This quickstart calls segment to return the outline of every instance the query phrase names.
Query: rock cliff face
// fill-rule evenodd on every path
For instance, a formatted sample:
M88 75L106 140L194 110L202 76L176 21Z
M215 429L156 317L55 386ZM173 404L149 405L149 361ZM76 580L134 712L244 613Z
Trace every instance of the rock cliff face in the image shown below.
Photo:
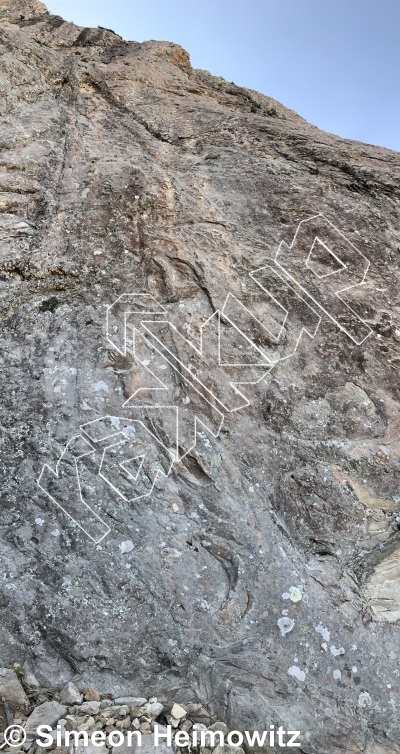
M400 547L399 526L400 213L399 154L325 134L273 100L192 68L187 52L167 42L128 43L109 30L80 28L49 14L41 2L0 1L1 56L0 257L2 334L1 373L1 608L0 665L21 662L43 685L59 687L78 676L118 695L150 688L183 702L196 698L233 728L262 729L271 723L302 732L302 752L319 754L338 752L381 754L400 751L399 696Z

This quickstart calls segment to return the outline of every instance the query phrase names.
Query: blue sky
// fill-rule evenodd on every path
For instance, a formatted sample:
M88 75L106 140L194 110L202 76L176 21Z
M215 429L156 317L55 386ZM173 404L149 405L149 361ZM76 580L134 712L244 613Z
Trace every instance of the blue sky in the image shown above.
M400 0L46 0L50 11L78 24L111 28L126 39L140 41L150 39L167 40L181 44L190 54L192 65L271 96L319 127L344 137L400 150Z

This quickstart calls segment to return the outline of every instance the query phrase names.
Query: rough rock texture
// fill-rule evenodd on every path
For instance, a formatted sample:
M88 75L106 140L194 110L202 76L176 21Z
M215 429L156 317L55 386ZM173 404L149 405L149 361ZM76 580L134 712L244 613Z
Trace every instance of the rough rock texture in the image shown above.
M27 708L28 704L28 699L24 690L14 670L5 668L0 668L0 699L6 699L9 706L12 710L23 710Z
M76 676L120 696L150 687L183 703L196 697L234 728L264 728L266 722L302 731L302 752L394 752L400 739L398 675L400 603L399 390L400 348L399 269L399 154L326 135L271 99L192 69L186 51L166 42L127 43L108 29L81 29L47 13L42 3L0 0L1 46L0 266L2 331L1 400L1 663L21 662L44 685L61 687ZM117 309L110 329L120 351L106 338L105 309L127 292L151 295L166 311L146 318L168 320L174 324L140 326L141 368L131 354L133 325L127 328L127 352L121 345L124 305ZM223 366L216 364L216 314L205 329L206 355L192 354L193 368L214 395L211 409L184 375L161 356L149 327L183 364L192 359L182 335L198 340L199 326L224 306L228 292L231 296L220 320ZM354 311L343 310L331 286L340 267L349 287L364 277L347 271L357 253L343 241L336 257L327 251L338 239L329 221L371 262L363 284L343 295ZM155 391L135 392L156 385L147 365L168 385L163 406L180 406L180 459L170 470L174 409L153 409ZM150 458L132 499L132 477L118 467L120 449ZM107 437L130 423L138 433L107 454L107 481L97 473ZM244 388L251 405L228 414L218 435L221 404L238 405L230 381L256 381ZM326 217L303 226L302 246L289 248L299 223L320 213ZM215 431L215 439L199 425L197 446L192 448L194 413ZM47 468L37 485L44 463L53 469L69 442L58 481ZM300 258L317 234L321 230L306 269ZM272 261L282 240L281 258L292 279ZM83 498L104 524L80 503L77 472ZM271 264L255 282L248 273ZM141 474L138 461L131 461L133 476ZM75 509L75 524L61 508ZM155 490L145 498L149 480L155 480ZM105 524L111 531L100 543Z
M244 754L243 749L229 746L229 727L220 721L199 703L186 703L184 707L171 701L160 701L157 697L115 699L113 693L101 694L93 689L85 689L83 678L78 684L82 694L74 683L69 682L60 692L30 687L23 671L19 668L23 684L29 695L29 703L14 716L12 724L22 726L26 735L26 742L21 741L25 736L22 730L17 731L18 743L23 743L23 750L29 754L38 754L37 738L39 725L51 726L53 741L50 750L58 754L85 752L120 753L135 754L138 750L144 754L169 754L188 751L187 743L194 754L209 754L212 750L216 754ZM2 699L0 703L0 745L3 749L3 736L2 713L9 710L15 695L14 683L2 684ZM74 739L77 732L88 736L88 743L84 745L82 738L76 743ZM0 668L0 677L9 676L10 670ZM119 745L113 736L116 732L118 737L123 736L125 740ZM261 734L268 741L271 737L269 728ZM99 701L93 702L86 698L96 693ZM101 733L102 741L92 742L92 737ZM255 732L251 731L247 740L251 742ZM282 737L285 741L290 739L285 730ZM57 733L61 734L61 740L57 740ZM12 751L12 747L7 747L4 751ZM66 740L70 732L72 738ZM232 738L237 742L237 735Z

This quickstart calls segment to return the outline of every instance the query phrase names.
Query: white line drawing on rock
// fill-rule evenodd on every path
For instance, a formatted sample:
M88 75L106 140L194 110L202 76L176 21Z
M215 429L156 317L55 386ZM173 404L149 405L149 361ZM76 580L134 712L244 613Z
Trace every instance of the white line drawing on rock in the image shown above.
M97 544L112 530L82 499L79 474L79 459L98 451L99 459L97 474L123 501L132 502L151 495L158 475L168 477L175 463L180 462L196 446L199 426L215 439L221 431L226 414L240 411L251 403L244 390L261 382L278 363L286 362L294 356L304 336L315 339L325 315L357 345L361 345L373 331L346 301L346 293L364 284L371 263L323 214L317 214L299 223L291 244L281 241L273 261L250 272L249 276L264 295L262 316L256 315L233 294L228 293L222 307L205 320L199 329L197 344L184 337L176 325L176 317L149 293L123 293L106 309L106 339L120 355L127 356L151 377L151 386L137 388L122 406L128 416L106 416L80 426L82 434L71 439L59 459L54 471L45 463L37 483L41 490ZM222 352L221 321L237 338L241 338L250 351L250 361L230 361ZM172 447L166 445L144 424L143 417L151 412L169 412L172 417L169 425L174 438ZM71 502L61 503L47 487L69 474L73 483L72 493L82 506L81 514L71 513ZM184 405L176 405L164 375L167 368L177 374L187 393ZM271 344L269 349L256 343L254 339L255 328L264 333ZM191 433L183 439L182 430L188 411L191 415ZM234 380L228 370L238 370ZM282 349L277 355L273 348L278 346Z
M110 533L111 529L87 504L83 499L78 465L78 461L85 456L93 453L94 449L82 435L75 435L67 444L57 463L54 472L48 464L44 465L37 482L39 487L68 517L72 519L87 536L96 544L100 542ZM58 481L65 475L69 476L72 482L71 496L67 500L57 499L53 490L49 491L49 487L56 486ZM71 507L79 501L76 511L71 512ZM76 500L73 499L75 494Z
M343 331L359 346L371 335L372 330L343 298L345 293L364 284L371 262L324 215L318 214L300 222L290 247L282 240L275 257L275 263L286 276L308 297ZM312 256L318 245L324 248L338 264L337 268L325 274L318 274L312 260ZM306 274L307 269L318 280L318 297L312 291L316 287L311 276ZM317 233L324 233L330 237L331 244L326 243ZM334 249L339 245L347 261L344 261ZM344 323L346 315L355 319L354 323ZM311 232L312 238L311 246L306 234ZM329 284L324 286L324 282Z

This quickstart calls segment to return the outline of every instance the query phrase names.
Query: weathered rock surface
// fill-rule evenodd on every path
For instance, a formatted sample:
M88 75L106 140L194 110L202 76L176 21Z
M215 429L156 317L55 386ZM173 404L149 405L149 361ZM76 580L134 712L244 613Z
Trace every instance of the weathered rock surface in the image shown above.
M26 725L26 732L32 736L37 735L38 726L45 725L55 727L58 722L67 712L67 708L53 699L52 701L47 701L36 707L27 720Z
M264 729L265 721L302 732L303 753L394 751L400 742L399 695L399 463L400 273L399 192L400 160L398 153L325 135L273 100L191 68L188 54L176 45L164 42L128 43L107 29L82 29L48 14L41 2L0 2L1 42L0 272L2 331L1 377L1 608L0 658L3 665L18 661L47 688L79 680L120 696L142 694L149 686L182 704L197 697L232 728ZM124 301L110 314L110 340L106 340L105 311L120 296L134 292L154 297L141 300L152 314L132 315L124 351ZM199 340L200 325L222 308L204 329L205 358L189 350L181 336ZM241 402L229 382L254 382L242 388L251 404L234 412ZM137 328L141 367L132 355L133 323ZM296 242L289 248L299 223L319 214L325 217L302 225ZM287 632L277 623L283 616L295 622ZM174 431L177 406L180 414L178 451ZM344 308L336 293L343 288L351 310ZM57 479L45 464L54 469L64 451ZM195 414L201 421L193 448ZM117 464L130 462L131 476ZM334 288L340 269L344 285Z
M79 704L83 701L83 696L72 682L70 682L61 689L60 694L60 702L63 704L73 704L77 703Z
M195 720L199 705L191 702L183 707L174 703L165 706L154 697L133 700L135 704L126 709L126 718L120 722L121 710L111 692L103 696L102 702L107 702L106 716L104 708L96 709L93 715L87 715L85 703L74 704L67 709L61 706L48 690L37 689L29 695L31 705L28 716L22 712L18 717L19 743L27 754L37 754L36 736L49 735L54 743L46 741L46 749L57 754L81 754L87 753L114 754L135 754L139 749L143 754L179 752L183 743L189 744L189 750L201 754L225 751L229 754L231 747L228 742L230 733L228 726L220 721L213 721L216 717L202 707L202 712L207 725L201 725L204 741L196 730ZM5 751L13 750L2 735L1 708L12 702L12 689L0 703L0 747L6 746ZM167 709L181 709L182 714L173 728L166 727ZM51 727L44 731L38 729L39 724ZM26 737L24 742L20 734L26 730ZM48 696L45 703L39 703L43 696ZM55 698L63 695L64 689L59 694L55 691ZM234 746L234 750L241 754L242 749ZM183 752L188 749L187 745L182 747ZM65 714L65 718L60 719L60 714ZM22 682L26 685L25 675ZM141 722L136 719L136 712Z
M29 703L27 696L15 672L12 669L2 668L0 670L0 700L4 698L7 700L9 706L14 710L23 710L27 708Z

